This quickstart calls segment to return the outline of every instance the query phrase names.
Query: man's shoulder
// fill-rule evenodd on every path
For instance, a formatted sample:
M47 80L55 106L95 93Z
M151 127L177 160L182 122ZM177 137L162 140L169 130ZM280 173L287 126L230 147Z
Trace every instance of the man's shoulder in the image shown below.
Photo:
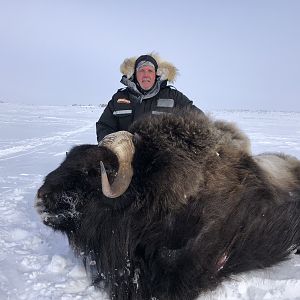
M172 85L168 84L170 85L165 86L172 90L176 90L177 92L177 88L173 85Z
M167 85L164 89L161 90L160 98L174 99L176 105L183 106L192 104L192 101L185 95L180 91L175 88L175 87L171 85Z
M113 95L122 94L127 94L128 92L128 88L119 88L115 94Z
M175 96L181 95L183 94L179 91L178 91L176 87L172 85L167 85L161 89L161 93L164 94L169 94Z
M120 98L128 97L128 92L127 88L120 88L120 90L119 88L115 94L113 94L112 99L114 101Z

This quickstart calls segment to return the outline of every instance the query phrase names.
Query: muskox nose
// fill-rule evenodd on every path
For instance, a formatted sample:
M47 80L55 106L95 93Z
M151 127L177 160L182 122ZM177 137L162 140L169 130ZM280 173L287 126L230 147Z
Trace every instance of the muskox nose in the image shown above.
M39 189L37 193L37 198L42 199L42 198L46 198L48 193L49 193L49 190L44 186L43 186L40 188Z

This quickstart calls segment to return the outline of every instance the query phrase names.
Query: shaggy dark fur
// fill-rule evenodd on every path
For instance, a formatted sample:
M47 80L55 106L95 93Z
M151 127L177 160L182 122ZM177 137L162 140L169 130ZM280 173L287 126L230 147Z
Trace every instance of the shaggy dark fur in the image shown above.
M63 163L46 177L43 186L38 190L37 208L45 224L68 235L70 243L77 253L82 256L94 284L105 289L111 298L121 300L170 299L195 299L201 292L215 288L223 279L233 274L249 270L268 267L287 258L300 242L300 161L289 156L272 154L253 157L249 154L249 143L244 134L231 124L211 121L208 117L192 112L185 112L146 118L134 124L130 130L141 137L135 141L136 150L133 161L134 176L128 190L120 198L108 199L101 192L100 170L99 161L103 161L112 181L118 166L116 158L109 150L93 145L84 145L73 148Z

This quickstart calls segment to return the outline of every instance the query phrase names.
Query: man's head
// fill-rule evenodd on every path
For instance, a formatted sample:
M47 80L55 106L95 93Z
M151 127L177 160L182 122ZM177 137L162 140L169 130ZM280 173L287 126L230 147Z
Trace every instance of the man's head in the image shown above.
M135 68L135 76L138 83L142 89L147 91L151 89L155 83L156 79L156 73L158 66L157 62L156 61L152 56L148 55L142 55L136 60L134 70Z

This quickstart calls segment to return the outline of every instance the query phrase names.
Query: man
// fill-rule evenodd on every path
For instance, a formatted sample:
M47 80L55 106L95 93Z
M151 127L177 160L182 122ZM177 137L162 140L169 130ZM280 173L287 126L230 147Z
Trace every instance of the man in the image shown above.
M126 87L117 91L109 102L100 118L96 124L97 139L99 143L105 135L122 130L127 130L133 122L147 113L158 114L170 112L174 107L193 107L202 113L202 111L194 106L192 101L173 87L167 85L168 81L173 82L177 74L177 69L170 63L163 61L156 55L151 54L149 55L143 55L137 58L133 57L128 59L125 59L120 68L123 75L121 81Z

